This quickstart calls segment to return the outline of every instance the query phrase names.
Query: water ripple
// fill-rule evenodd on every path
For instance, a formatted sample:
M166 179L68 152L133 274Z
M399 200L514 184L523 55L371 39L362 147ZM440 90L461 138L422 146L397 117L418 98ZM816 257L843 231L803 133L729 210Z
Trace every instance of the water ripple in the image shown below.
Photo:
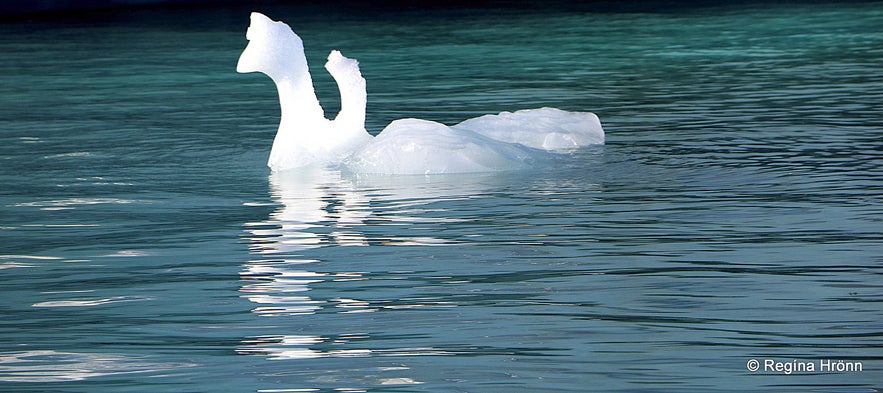
M143 301L152 300L152 297L136 296L117 296L117 297L94 299L78 299L49 301L34 303L31 307L89 307L124 302Z
M47 383L71 381L81 381L87 379L114 375L138 373L150 373L177 368L195 366L187 363L164 363L152 361L148 358L123 354L60 352L49 350L39 350L37 351L11 352L0 353L0 381L13 382Z

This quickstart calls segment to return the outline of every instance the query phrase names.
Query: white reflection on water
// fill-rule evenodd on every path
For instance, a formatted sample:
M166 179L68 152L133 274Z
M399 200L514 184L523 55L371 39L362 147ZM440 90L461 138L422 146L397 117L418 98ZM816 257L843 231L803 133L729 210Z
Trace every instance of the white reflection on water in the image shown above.
M452 240L423 235L415 236L399 233L393 236L367 238L360 230L369 220L389 225L405 225L417 223L450 223L467 221L469 218L445 217L426 217L432 210L429 205L436 202L463 200L485 197L481 193L496 182L490 174L421 176L369 176L345 177L336 169L312 168L303 170L270 174L271 195L281 206L264 222L244 224L252 236L252 252L264 254L276 254L301 251L326 246L365 246L371 243L386 245L444 245L456 243Z
M20 207L38 207L42 210L55 210L72 209L78 206L88 205L111 204L129 204L143 202L135 200L118 198L71 198L67 199L47 200L26 202L14 204L11 206Z
M449 177L434 177L444 181L435 181L428 177L344 177L338 170L322 168L270 174L272 198L281 205L263 222L244 224L250 240L252 253L261 257L248 263L241 275L248 282L240 289L249 300L262 305L252 311L261 315L284 315L312 313L328 302L350 311L366 311L368 303L355 299L333 299L326 301L316 301L305 295L310 285L328 280L364 280L361 272L318 272L309 270L310 265L319 261L303 257L299 252L327 246L410 245L449 245L457 242L425 235L415 236L399 233L394 236L378 236L369 239L361 230L369 219L393 225L417 223L429 220L435 222L455 219L418 217L430 202L471 198L482 188L484 177L461 176L451 181ZM382 210L372 210L372 202L384 205Z
M371 337L366 334L342 334L333 339L325 337L296 335L262 336L248 338L243 342L248 346L238 347L237 352L241 354L253 354L266 355L271 360L302 359L333 357L403 356L448 355L455 355L457 352L429 347L413 347L374 349L363 348L341 349L334 349L330 347L353 342L357 345L360 340L367 340Z
M409 226L431 223L436 224L469 221L468 217L447 217L444 211L431 207L434 203L482 198L486 189L494 185L499 175L397 176L368 176L348 177L333 169L313 169L273 174L269 177L272 197L280 206L264 221L244 224L254 259L247 263L240 275L244 282L240 289L241 296L256 304L251 312L264 317L289 317L316 314L324 310L337 313L359 313L428 307L456 307L453 303L431 298L413 298L374 300L370 301L348 297L333 297L317 298L309 293L312 288L323 283L370 280L364 271L318 271L323 262L304 254L317 248L336 246L400 246L404 245L443 246L459 244L463 240L434 237L424 233L410 234ZM424 355L454 355L455 351L428 347L367 349L370 337L368 333L339 333L333 338L301 335L268 335L246 338L237 352L241 354L262 355L274 360L334 357L407 356ZM366 227L402 228L404 229L370 234L366 233ZM400 380L386 383L406 383Z
M31 307L86 307L103 305L115 303L126 302L152 300L152 297L142 296L116 296L116 297L93 299L74 299L68 300L50 301L34 303Z
M359 234L348 230L352 226L361 224L368 210L356 208L365 201L364 196L358 194L331 170L316 169L283 173L275 173L270 176L272 196L282 206L271 214L267 221L258 223L246 223L245 227L252 235L252 252L264 254L276 254L300 251L327 245L333 242L342 245L364 245L364 240ZM336 230L330 233L324 233L318 230L327 223L332 223ZM340 212L336 217L333 212Z
M184 367L193 367L193 364L179 363L161 363L149 361L143 357L104 353L81 353L44 350L6 353L0 353L0 381L41 383L71 381L77 381L97 377L123 374L153 372L159 370L167 370Z

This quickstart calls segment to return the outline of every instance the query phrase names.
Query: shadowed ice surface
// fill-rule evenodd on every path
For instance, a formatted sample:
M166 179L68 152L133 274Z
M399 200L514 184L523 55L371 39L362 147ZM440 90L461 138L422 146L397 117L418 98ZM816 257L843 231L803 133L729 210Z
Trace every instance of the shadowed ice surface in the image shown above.
M883 7L878 3L682 8L674 12L525 12L498 10L330 14L283 7L263 10L291 23L307 44L308 58L321 60L332 47L358 58L368 84L368 130L375 134L393 118L418 117L451 124L485 113L544 106L598 113L607 132L607 144L572 153L552 168L513 173L436 176L352 176L329 170L270 175L265 165L279 116L276 93L265 77L234 73L249 10L142 11L77 21L0 24L0 211L0 338L0 390L22 392L228 391L233 392L366 391L370 392L551 391L766 391L865 392L881 390L883 225L881 218L883 64ZM748 371L748 360L862 362L861 373ZM334 114L336 87L315 62L318 98Z

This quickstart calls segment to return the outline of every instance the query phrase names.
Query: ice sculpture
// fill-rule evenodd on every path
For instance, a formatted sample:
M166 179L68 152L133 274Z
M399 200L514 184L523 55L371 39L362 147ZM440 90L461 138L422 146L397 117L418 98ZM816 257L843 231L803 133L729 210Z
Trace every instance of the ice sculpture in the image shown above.
M349 171L359 173L419 174L479 172L521 169L549 159L554 153L587 145L604 143L604 132L597 116L587 112L569 112L553 108L541 108L481 116L452 126L422 119L401 119L392 122L374 139L365 131L366 87L356 60L347 58L335 50L330 53L325 67L339 85L342 108L334 120L327 120L315 94L304 51L302 40L283 22L274 21L255 11L245 37L250 41L238 61L237 72L261 72L269 76L277 86L281 109L281 120L267 164L274 172L312 165L339 164Z
M372 139L364 128L366 97L365 82L362 78L356 61L345 57L336 50L329 55L326 67L338 84L341 94L341 111L334 120L326 119L315 93L302 41L285 23L273 21L264 15L254 12L251 16L251 23L246 34L249 43L241 55L237 67L237 73L261 72L269 76L277 86L281 110L280 124L271 151L268 164L275 171L340 160Z

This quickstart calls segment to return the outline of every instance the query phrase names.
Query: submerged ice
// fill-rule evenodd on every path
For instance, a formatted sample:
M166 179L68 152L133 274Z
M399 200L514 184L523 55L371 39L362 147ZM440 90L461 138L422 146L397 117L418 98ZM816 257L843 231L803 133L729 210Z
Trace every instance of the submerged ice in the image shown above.
M420 174L480 172L520 169L530 167L558 153L588 145L604 143L604 132L597 115L587 112L570 112L552 108L530 109L477 117L452 126L423 119L401 119L393 121L374 138L365 129L367 94L365 81L360 72L357 61L346 57L336 50L331 52L325 67L337 83L341 98L341 110L332 121L327 119L315 93L302 41L288 25L254 11L246 36L249 42L237 64L237 72L260 72L269 76L276 85L281 108L280 123L267 164L274 172L308 166L338 164L353 173Z

